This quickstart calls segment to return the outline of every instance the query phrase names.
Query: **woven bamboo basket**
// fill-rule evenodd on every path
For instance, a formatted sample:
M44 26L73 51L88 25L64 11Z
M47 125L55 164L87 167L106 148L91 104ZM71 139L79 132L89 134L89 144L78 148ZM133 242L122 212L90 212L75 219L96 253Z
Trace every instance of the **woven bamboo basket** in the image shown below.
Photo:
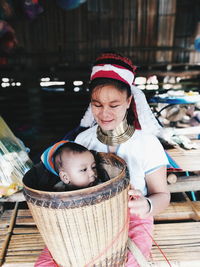
M126 260L128 233L128 224L129 222L127 205L128 199L129 178L125 161L113 154L109 153L98 153L101 159L100 163L105 168L111 179L104 183L88 188L67 192L49 192L33 189L29 187L29 178L27 174L23 179L24 187L24 194L30 210L45 243L52 255L54 259L59 266L88 267L94 266L101 267L107 266L112 267L124 266Z

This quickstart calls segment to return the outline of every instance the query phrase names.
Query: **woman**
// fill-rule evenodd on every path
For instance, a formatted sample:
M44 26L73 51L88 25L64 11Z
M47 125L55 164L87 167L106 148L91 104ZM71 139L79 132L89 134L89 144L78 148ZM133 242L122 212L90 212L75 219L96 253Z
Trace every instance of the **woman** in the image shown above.
M152 244L153 216L162 211L168 206L170 199L170 195L167 187L166 178L166 166L168 162L164 151L160 143L154 133L159 130L159 126L150 109L143 94L140 90L133 86L135 68L130 60L119 55L115 54L102 54L96 61L92 69L90 82L91 98L91 104L89 109L81 122L81 126L90 128L84 131L77 136L74 141L90 149L99 152L113 152L125 160L128 166L130 176L131 188L129 192L130 197L129 206L131 216L129 230L129 236L140 249L143 254L147 257L149 256ZM126 267L140 266L129 251ZM38 266L46 266L44 265L35 265Z
M132 188L128 193L133 199L129 201L129 205L131 215L129 235L147 258L149 256L151 248L151 236L153 228L153 216L164 210L168 206L170 199L170 195L167 187L166 178L166 166L168 162L164 151L156 136L150 132L157 131L159 127L140 91L131 84L133 84L135 68L130 60L119 55L113 54L104 54L96 60L92 70L90 83L91 97L91 112L97 124L77 136L75 141L90 149L100 152L113 152L125 160L128 166ZM132 255L129 255L126 266L138 266Z

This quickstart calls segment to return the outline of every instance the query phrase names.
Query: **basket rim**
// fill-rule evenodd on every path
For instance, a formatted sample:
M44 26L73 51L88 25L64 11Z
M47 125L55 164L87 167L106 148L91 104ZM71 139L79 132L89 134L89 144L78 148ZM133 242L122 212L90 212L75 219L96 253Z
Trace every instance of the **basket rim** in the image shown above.
M89 193L97 191L105 187L111 183L112 180L112 182L117 180L126 169L127 167L125 160L113 153L99 152L97 152L101 155L106 155L110 157L114 158L124 165L124 167L117 176L107 181L94 186L81 189L79 189L71 191L63 191L59 192L55 191L45 191L37 189L34 189L26 185L25 184L22 178L23 187L29 191L30 191L37 194L50 195L50 194L53 195L54 194L59 197L65 195L66 197L69 196L74 195L79 195L79 196L83 194L84 195L87 193Z

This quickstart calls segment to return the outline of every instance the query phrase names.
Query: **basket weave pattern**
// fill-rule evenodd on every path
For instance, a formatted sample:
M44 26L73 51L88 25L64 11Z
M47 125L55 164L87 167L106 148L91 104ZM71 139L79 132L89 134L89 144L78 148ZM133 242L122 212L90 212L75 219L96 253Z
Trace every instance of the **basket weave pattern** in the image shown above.
M102 153L103 161L111 177L112 175L112 167L114 167L114 177L109 181L94 187L68 192L45 192L37 190L32 190L25 185L24 192L28 205L37 226L46 244L54 259L60 266L71 267L95 267L111 267L124 266L127 251L128 227L128 222L127 205L128 197L129 179L124 161L118 157L112 154L106 154Z

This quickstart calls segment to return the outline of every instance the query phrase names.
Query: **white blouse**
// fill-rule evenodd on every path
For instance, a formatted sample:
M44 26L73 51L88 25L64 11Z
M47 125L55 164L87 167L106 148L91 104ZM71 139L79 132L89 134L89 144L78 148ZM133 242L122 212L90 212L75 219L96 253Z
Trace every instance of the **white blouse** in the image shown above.
M141 190L144 195L148 194L145 180L145 175L150 173L154 171L160 167L168 164L168 160L165 152L160 142L156 136L151 134L148 134L141 130L135 130L134 134L130 139L123 143L118 146L116 154L125 160L127 164L130 176L130 181L133 186L137 189ZM97 124L81 133L76 137L75 142L81 144L89 149L94 150L98 152L108 152L108 146L100 142L97 138Z

